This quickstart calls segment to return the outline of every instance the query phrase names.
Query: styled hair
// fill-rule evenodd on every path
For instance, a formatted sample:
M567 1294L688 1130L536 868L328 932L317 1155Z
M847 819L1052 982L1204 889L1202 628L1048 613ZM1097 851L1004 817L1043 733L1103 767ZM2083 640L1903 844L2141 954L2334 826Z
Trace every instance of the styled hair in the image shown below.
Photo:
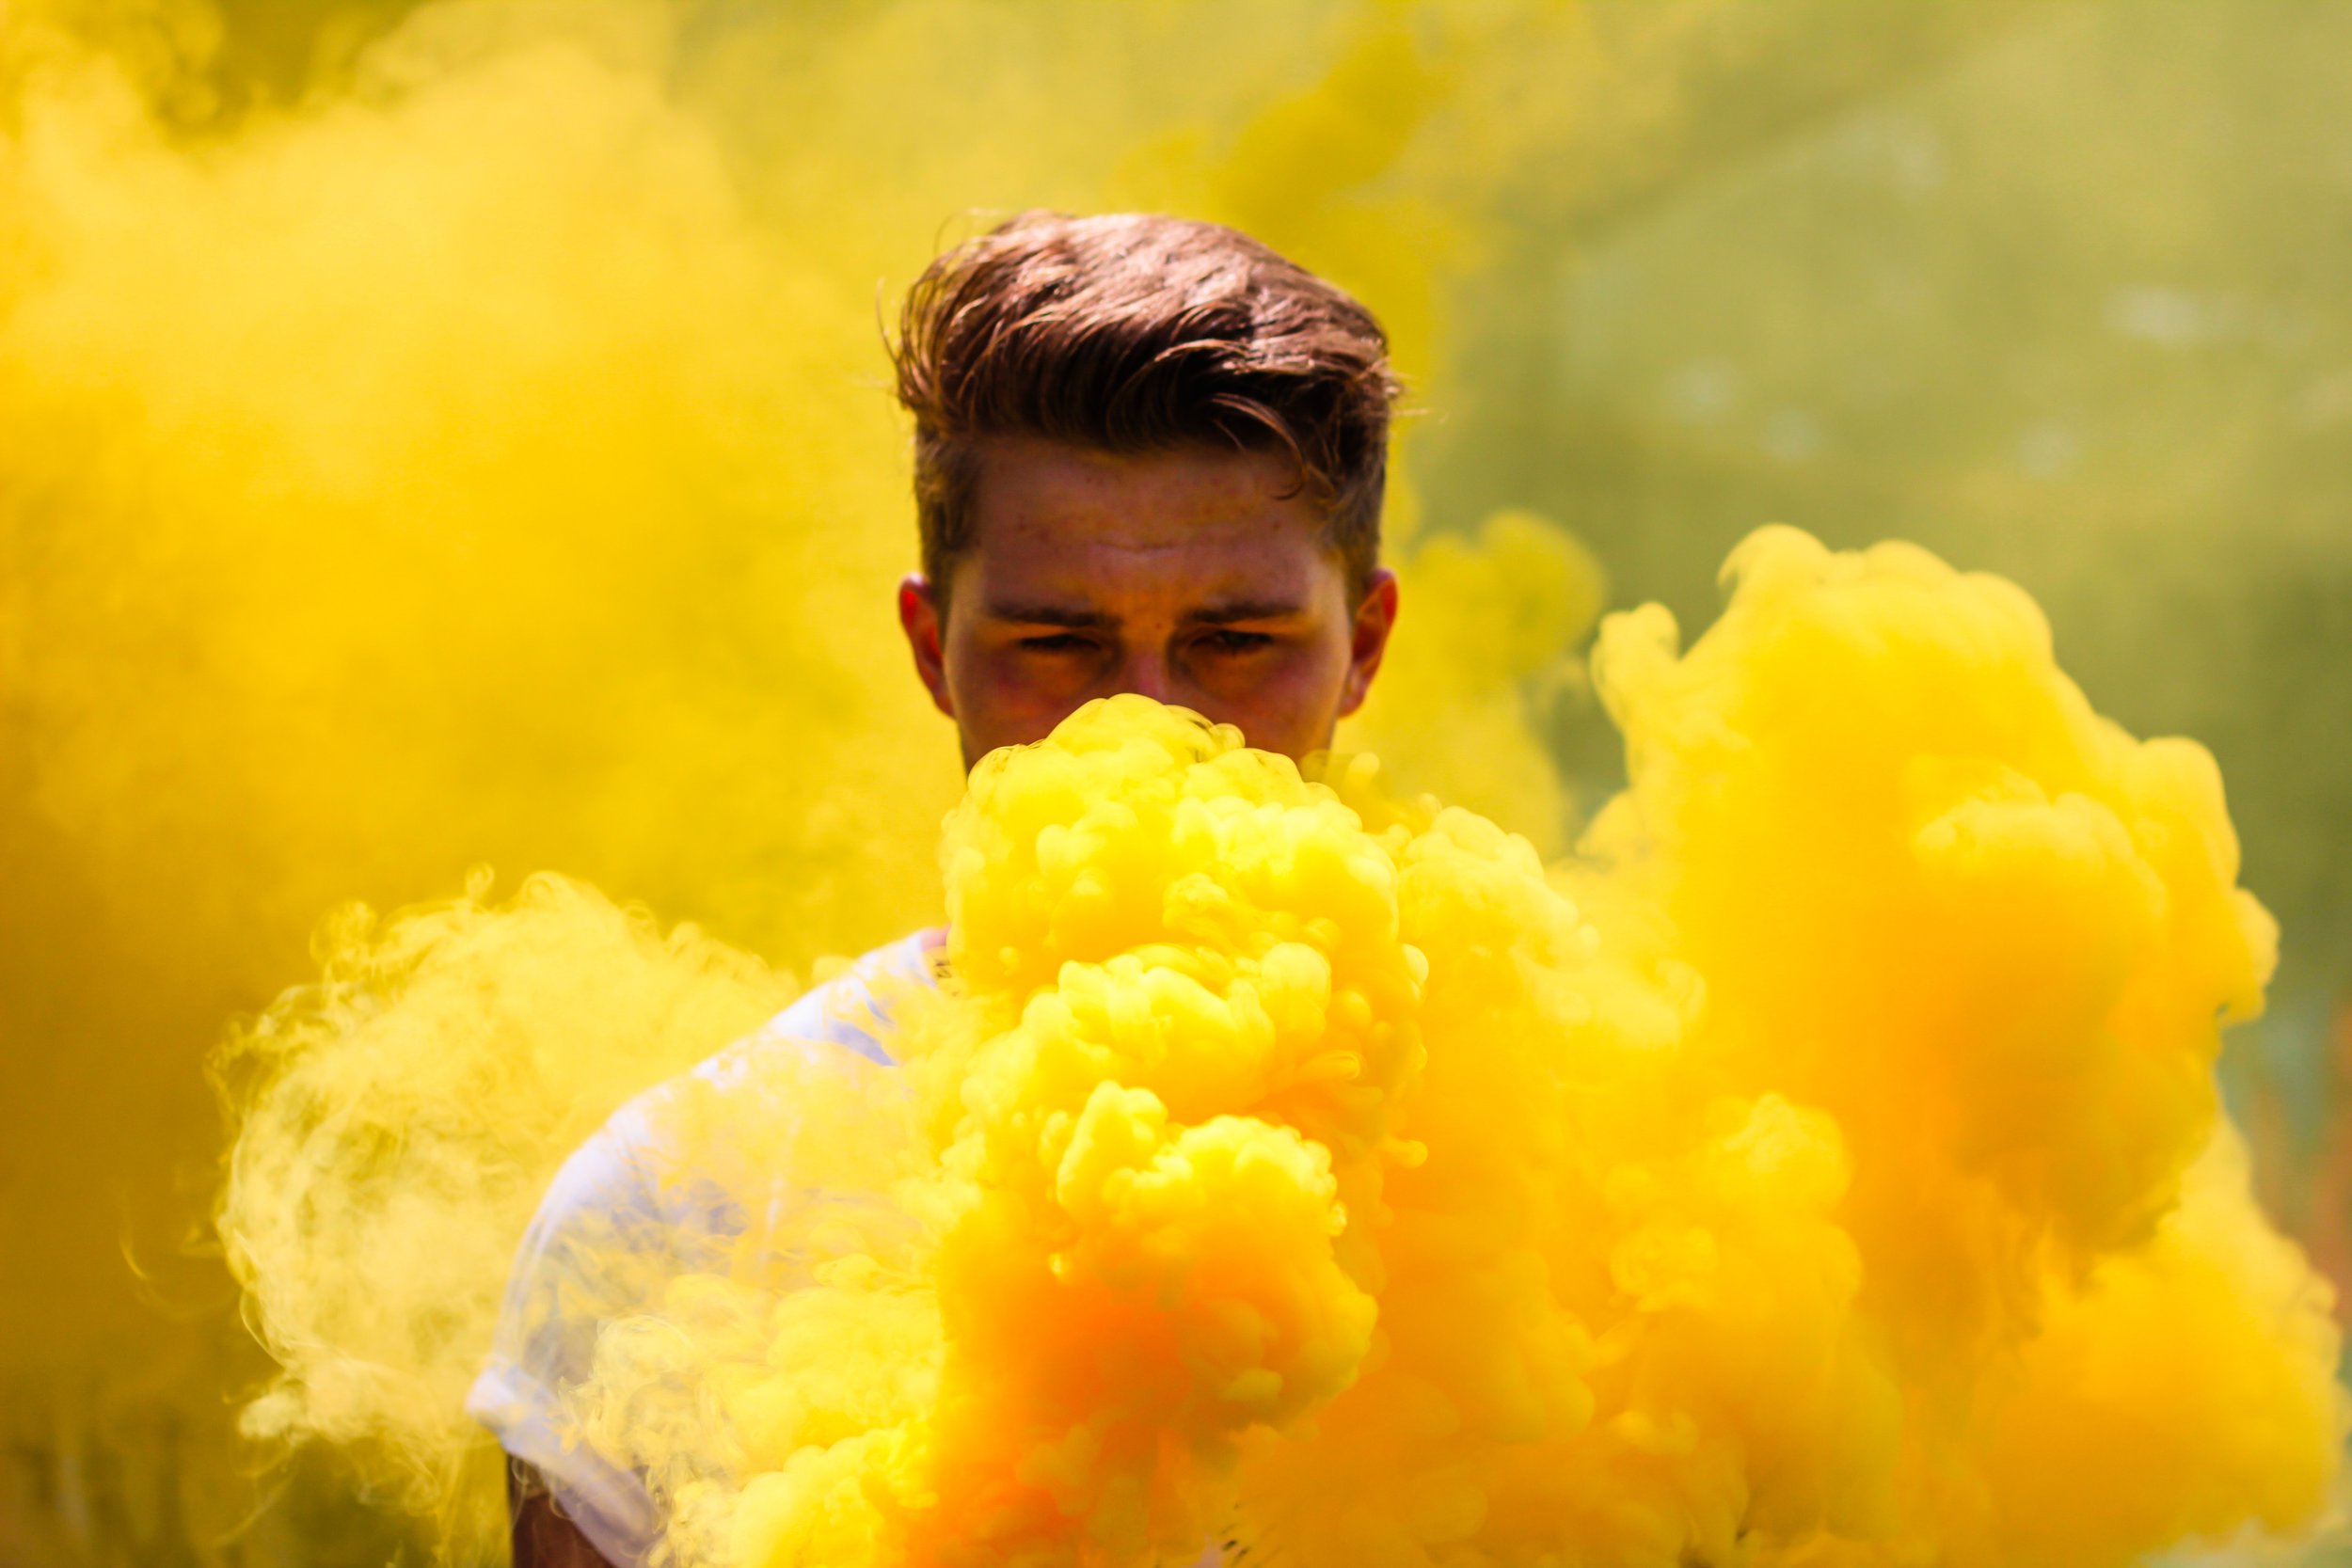
M1219 225L1152 214L1070 215L1032 211L940 255L908 291L893 352L898 399L914 418L914 484L923 570L943 595L954 562L970 546L981 441L993 436L1034 436L1119 454L1201 445L1279 451L1295 464L1296 486L1327 514L1327 538L1359 593L1376 566L1391 405L1398 393L1380 324L1353 297L1241 232Z

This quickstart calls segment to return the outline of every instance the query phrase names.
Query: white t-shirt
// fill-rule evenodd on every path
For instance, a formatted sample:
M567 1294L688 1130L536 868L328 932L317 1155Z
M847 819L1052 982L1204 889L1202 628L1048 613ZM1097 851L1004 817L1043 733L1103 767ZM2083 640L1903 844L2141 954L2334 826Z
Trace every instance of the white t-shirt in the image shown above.
M887 1022L875 993L895 984L933 982L941 932L922 930L870 953L831 982L814 989L757 1031L684 1074L625 1103L559 1170L517 1251L490 1357L469 1395L467 1413L494 1433L506 1451L537 1470L563 1512L615 1568L637 1568L659 1536L659 1514L643 1480L566 1437L565 1391L587 1381L603 1323L649 1309L668 1278L710 1270L764 1223L771 1228L798 1196L787 1172L734 1172L702 1168L724 1162L724 1148L672 1149L658 1129L675 1121L661 1113L684 1092L742 1085L768 1053L795 1052L819 1069L875 1080L875 1093L898 1092L879 1034ZM789 1114L789 1108L754 1104L745 1114Z

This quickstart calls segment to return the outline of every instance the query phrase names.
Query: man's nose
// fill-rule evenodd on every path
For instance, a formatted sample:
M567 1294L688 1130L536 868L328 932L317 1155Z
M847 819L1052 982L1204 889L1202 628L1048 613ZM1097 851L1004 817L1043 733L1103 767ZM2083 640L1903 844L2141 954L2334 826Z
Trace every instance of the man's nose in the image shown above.
M1163 647L1150 647L1133 650L1116 670L1116 690L1143 695L1163 703L1177 702L1175 676Z

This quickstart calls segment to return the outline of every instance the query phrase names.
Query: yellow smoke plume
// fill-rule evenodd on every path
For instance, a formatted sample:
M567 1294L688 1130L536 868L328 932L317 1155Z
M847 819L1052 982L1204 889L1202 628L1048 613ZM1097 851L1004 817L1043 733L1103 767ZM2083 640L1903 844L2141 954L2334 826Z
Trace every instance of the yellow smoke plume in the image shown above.
M1436 280L1470 214L1433 211L1463 157L1417 130L1456 89L1429 64L1462 29L1360 0L1156 11L1077 1L686 8L653 0L215 5L206 0L30 0L0 6L0 1036L26 1080L8 1106L0 1254L31 1260L0 1288L0 1436L35 1458L0 1475L0 1558L315 1557L316 1541L366 1528L357 1511L243 1525L254 1506L218 1394L257 1375L216 1267L183 1256L219 1148L201 1064L230 1014L256 1012L295 974L321 912L355 896L388 910L449 896L475 865L559 868L793 970L884 940L937 909L930 829L957 798L953 742L906 673L889 589L914 559L904 436L885 391L877 309L946 241L1025 206L1165 206L1245 223L1370 299L1417 378L1437 359ZM1512 723L1516 673L1462 667L1439 634L1473 613L1411 588L1417 602L1390 674L1470 700L1391 713L1379 744L1452 792L1457 722L1507 752L1470 797L1558 844L1569 829L1542 746ZM492 1138L520 1190L546 1179L560 1127L591 1125L625 1085L599 1107ZM1525 607L1534 641L1565 646L1597 595L1553 578ZM1573 8L1527 5L1509 46L1583 55ZM511 1245L512 1213L457 1250Z
M1299 1563L1913 1564L2097 1568L2245 1527L2291 1531L2324 1504L2344 1428L2327 1290L2261 1217L2211 1086L2221 1025L2259 1007L2273 930L2236 881L2235 845L2211 759L2188 741L2137 742L2095 714L2053 662L2046 626L2025 594L1899 545L1846 555L1772 529L1734 555L1729 608L1687 654L1655 608L1606 623L1597 680L1628 739L1629 785L1561 864L1472 812L1390 795L1369 757L1311 776L1184 713L1128 697L1083 709L1041 745L992 755L946 828L948 980L886 990L896 1068L770 1049L723 1092L699 1079L648 1101L685 1179L791 1183L805 1200L779 1207L713 1266L667 1279L613 1237L614 1268L645 1268L644 1311L611 1323L571 1415L577 1439L651 1481L678 1561L743 1563L1190 1562L1211 1538ZM373 1244L423 1245L484 1146L478 1133L387 1153L378 1127L319 1138L320 1107L372 1102L396 1042L442 1041L447 1086L547 1097L531 1029L661 1051L764 1006L758 972L550 883L505 915L430 915L344 983L385 982L368 1009L329 989L290 1016L286 1066L247 1115L226 1228L310 1243L238 1253L266 1332L367 1281L382 1314L436 1313L454 1280L401 1267ZM328 1433L346 1387L295 1356L268 1418ZM358 1230L271 1222L346 1190L423 1217Z

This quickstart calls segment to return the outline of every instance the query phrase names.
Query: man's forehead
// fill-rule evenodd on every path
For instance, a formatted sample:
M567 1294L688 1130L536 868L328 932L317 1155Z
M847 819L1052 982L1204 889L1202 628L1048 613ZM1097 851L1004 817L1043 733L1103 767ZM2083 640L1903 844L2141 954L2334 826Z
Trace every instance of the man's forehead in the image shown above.
M985 612L999 618L1058 624L1092 624L1145 613L1191 619L1260 619L1297 613L1312 602L1320 586L1317 551L1219 549L1212 540L1166 550L1135 550L1099 541L1080 541L1062 550L976 549L964 564L964 582Z
M1321 595L1339 567L1318 510L1287 489L1280 465L1258 462L1258 454L1205 450L1120 457L1031 442L995 448L956 588L998 617L1073 626L1140 616L1235 620L1296 613Z
M1103 506L1124 507L1138 499L1192 510L1250 509L1269 499L1295 497L1297 474L1295 461L1274 450L1198 443L1124 453L1036 436L997 436L977 442L977 511L980 516L1059 510L1089 511Z

